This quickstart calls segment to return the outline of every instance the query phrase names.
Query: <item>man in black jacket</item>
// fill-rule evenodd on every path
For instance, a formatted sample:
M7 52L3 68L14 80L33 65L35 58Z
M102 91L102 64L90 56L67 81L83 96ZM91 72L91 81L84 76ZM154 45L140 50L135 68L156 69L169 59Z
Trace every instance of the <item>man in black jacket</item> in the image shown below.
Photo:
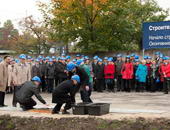
M38 85L39 86L41 82L41 81L39 77L36 76L32 78L32 81L26 81L22 86L16 93L16 98L17 102L19 102L21 106L21 108L25 111L30 109L34 109L33 108L36 104L36 103L32 98L32 96L36 95L35 96L41 103L46 104L45 100L43 99L39 93Z
M67 69L69 72L69 77L71 77L71 75L76 74L79 76L80 76L80 78L81 82L79 86L80 86L80 92L81 98L83 102L92 102L91 97L90 99L92 88L89 87L89 79L88 75L84 69L76 66L75 65L74 63L70 63L68 64L67 65Z
M45 92L46 90L46 83L45 74L46 68L48 64L45 62L45 57L44 59L40 58L39 68L40 70L40 76L42 83L41 82L42 92Z
M39 61L40 63L39 59L36 59L35 63L36 64L32 66L31 73L31 77L32 79L35 75L36 76L40 77L40 68Z
M59 84L60 83L67 79L67 72L66 74L67 70L66 72L66 66L65 59L63 58L59 58L59 60L55 67L56 76L57 76L59 80Z
M49 59L49 63L46 68L45 76L47 81L48 92L51 93L52 93L54 86L55 71L55 65L53 64L53 60L51 59Z
M75 95L79 88L78 88L77 84L80 83L80 77L77 75L75 75L71 77L71 80L68 80L64 81L55 88L53 92L52 99L52 103L57 103L57 104L54 108L52 112L52 114L56 114L59 113L60 110L63 104L66 103L65 108L64 106L63 114L70 114L66 111L71 108L71 105L75 103Z
M104 66L102 62L102 59L99 59L97 64L96 67L96 73L94 75L96 82L97 88L97 92L103 92L104 86Z
M97 91L97 86L96 77L95 76L97 72L97 68L98 56L94 56L93 59L92 65L92 69L94 76L93 82L94 80L93 85L94 91Z

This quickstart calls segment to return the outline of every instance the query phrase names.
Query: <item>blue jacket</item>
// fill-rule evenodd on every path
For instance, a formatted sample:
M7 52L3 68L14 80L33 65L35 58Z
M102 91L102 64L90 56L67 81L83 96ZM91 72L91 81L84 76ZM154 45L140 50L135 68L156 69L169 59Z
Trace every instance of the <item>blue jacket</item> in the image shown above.
M136 72L135 76L136 74L136 79L140 82L141 82L145 83L146 81L147 76L148 72L147 67L148 66L141 64L140 63L136 71Z

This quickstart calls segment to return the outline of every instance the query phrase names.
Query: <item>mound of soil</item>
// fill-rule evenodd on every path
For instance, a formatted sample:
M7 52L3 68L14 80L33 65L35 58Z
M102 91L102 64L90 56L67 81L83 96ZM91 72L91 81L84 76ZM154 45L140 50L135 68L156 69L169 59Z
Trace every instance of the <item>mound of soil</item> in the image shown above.
M0 116L0 130L170 130L170 120L168 120L161 118L162 119L148 120L143 118L139 118L135 120L131 120L125 119L120 121L116 120L106 120L94 118L64 118L60 119L44 118L31 118L11 117L7 115L5 116Z

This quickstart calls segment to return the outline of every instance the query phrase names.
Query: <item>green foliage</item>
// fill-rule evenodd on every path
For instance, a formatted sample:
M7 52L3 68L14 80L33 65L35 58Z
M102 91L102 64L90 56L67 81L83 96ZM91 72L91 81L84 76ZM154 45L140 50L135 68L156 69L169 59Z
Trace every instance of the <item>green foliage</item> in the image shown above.
M45 21L48 27L55 31L50 34L53 39L57 41L61 41L67 44L67 43L72 42L76 42L75 49L82 52L86 52L90 53L111 51L118 50L135 50L140 49L142 40L142 23L150 21L162 21L166 19L168 15L168 11L164 10L158 6L154 0L148 0L144 2L140 2L139 0L70 0L68 3L64 0L52 0L50 6L42 4L40 5L41 9L45 16L52 15L51 19L50 17L45 17ZM49 11L43 11L47 9Z

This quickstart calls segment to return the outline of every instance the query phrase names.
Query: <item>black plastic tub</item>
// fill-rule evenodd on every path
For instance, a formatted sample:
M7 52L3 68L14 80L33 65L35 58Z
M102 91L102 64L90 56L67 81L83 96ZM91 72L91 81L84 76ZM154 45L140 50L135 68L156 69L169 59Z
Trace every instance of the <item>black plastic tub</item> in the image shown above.
M100 116L101 115L108 114L110 110L110 104L106 103L95 103L88 106L88 114L91 115Z
M72 107L73 111L73 114L76 115L84 115L88 114L88 108L90 105L90 103L79 103L77 104Z

